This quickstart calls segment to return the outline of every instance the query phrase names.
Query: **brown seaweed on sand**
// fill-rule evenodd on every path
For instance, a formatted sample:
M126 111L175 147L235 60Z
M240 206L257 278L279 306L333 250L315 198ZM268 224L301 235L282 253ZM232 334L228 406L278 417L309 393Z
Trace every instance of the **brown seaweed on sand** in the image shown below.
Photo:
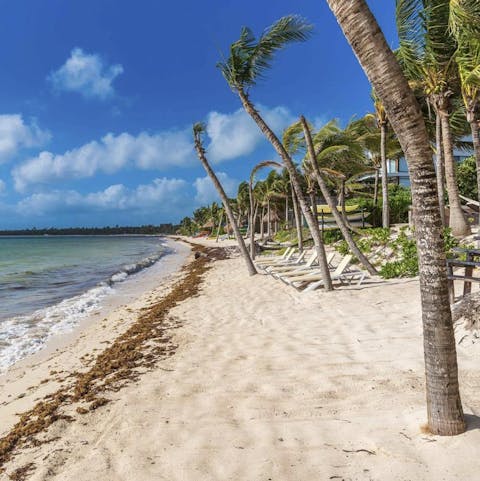
M5 463L9 461L17 449L41 442L34 437L44 432L57 420L74 421L73 417L64 412L65 408L73 404L88 404L88 411L92 411L111 401L100 394L119 390L127 383L138 380L142 372L155 367L159 361L173 354L177 346L172 343L169 330L178 326L178 322L166 318L169 311L179 303L199 293L203 274L211 268L211 261L224 259L228 256L222 248L209 248L193 245L193 253L207 254L198 256L196 260L186 265L182 270L180 278L166 295L151 307L144 311L132 325L98 356L90 369L83 373L75 373L71 382L53 393L46 396L31 409L21 415L20 419L6 435L0 439L0 473ZM21 479L30 472L33 466L29 465L28 469L19 468L19 474L12 473L13 479ZM77 406L76 413L86 413L86 407Z

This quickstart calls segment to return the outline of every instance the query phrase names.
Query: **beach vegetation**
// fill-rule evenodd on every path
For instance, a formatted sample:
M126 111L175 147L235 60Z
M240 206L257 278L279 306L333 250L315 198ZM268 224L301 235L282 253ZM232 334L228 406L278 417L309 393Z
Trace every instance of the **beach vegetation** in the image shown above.
M478 195L477 170L477 162L475 157L471 156L457 166L457 178L459 190L460 194L468 198L473 200L478 199Z

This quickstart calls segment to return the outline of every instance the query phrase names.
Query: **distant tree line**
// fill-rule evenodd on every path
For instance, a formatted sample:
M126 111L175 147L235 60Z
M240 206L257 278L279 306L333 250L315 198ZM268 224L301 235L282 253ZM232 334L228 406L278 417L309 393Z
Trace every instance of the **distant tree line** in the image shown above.
M15 235L33 236L44 235L111 235L134 234L152 235L157 234L174 234L177 230L179 226L174 225L170 223L156 225L128 226L85 227L57 228L48 228L38 229L34 227L30 229L4 230L0 230L0 235L4 236Z

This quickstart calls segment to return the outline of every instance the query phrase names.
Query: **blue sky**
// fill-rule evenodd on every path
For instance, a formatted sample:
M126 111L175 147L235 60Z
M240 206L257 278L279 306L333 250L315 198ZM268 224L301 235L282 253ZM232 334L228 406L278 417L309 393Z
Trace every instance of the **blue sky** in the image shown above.
M215 67L221 55L238 36L241 26L248 25L257 34L281 16L292 13L301 14L316 26L314 36L307 43L294 45L280 53L267 79L251 92L251 97L278 133L302 113L317 124L335 117L345 122L354 115L360 116L371 110L370 87L325 2L317 0L246 0L242 1L216 0L175 2L111 0L41 0L18 0L3 4L0 34L0 204L0 228L72 226L134 225L148 223L177 222L199 205L216 199L213 189L192 150L191 125L197 121L206 121L208 156L231 195L256 162L274 157L272 150L240 108L239 102ZM377 17L390 44L395 46L394 1L371 0L369 4Z

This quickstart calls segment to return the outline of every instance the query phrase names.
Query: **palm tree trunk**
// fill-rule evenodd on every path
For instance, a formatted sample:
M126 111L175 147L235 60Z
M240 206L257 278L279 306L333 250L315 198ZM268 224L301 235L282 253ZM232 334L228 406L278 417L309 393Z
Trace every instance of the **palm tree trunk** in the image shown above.
M374 179L374 206L377 207L378 203L378 194L379 188L378 190L379 182L379 170L376 166L375 168Z
M292 203L294 212L296 231L297 229L297 238L298 248L299 252L303 252L303 240L302 221L300 212L295 192L293 188L291 193L292 197Z
M230 223L232 226L238 242L240 252L246 263L248 271L250 276L257 274L257 272L252 260L246 247L245 243L238 226L233 212L229 203L228 198L223 188L216 175L212 169L205 155L205 151L199 138L195 138L195 148L200 161L213 183L224 205L225 211Z
M437 185L441 219L442 220L442 224L445 228L447 225L445 214L445 166L443 153L442 138L442 132L440 115L436 112L436 163Z
M302 211L309 227L315 245L319 265L325 290L333 290L333 285L332 283L324 246L319 229L318 223L309 207L306 199L302 191L300 177L297 171L294 163L282 144L275 134L265 122L249 99L246 93L242 90L238 88L237 92L244 108L247 112L257 124L262 132L272 145L282 160L290 176L292 187L295 191Z
M474 118L470 123L472 135L474 149L474 153L476 161L477 185L477 189L478 199L480 203L480 138L478 121Z
M302 115L300 119L303 128L308 151L310 164L313 169L314 174L322 194L326 201L343 236L353 254L355 255L370 274L374 275L378 274L376 270L366 257L360 250L356 244L346 223L345 220L338 210L336 205L321 174L320 170L316 161L315 150L312 139L310 130L304 117Z
M449 226L454 236L461 236L468 235L471 231L469 226L465 218L461 205L456 177L455 166L455 160L453 154L453 142L449 120L449 116L448 111L444 110L439 111L442 129L443 148L445 159L445 172L448 195L449 203Z
M249 183L249 193L250 215L249 221L250 223L249 229L250 241L250 255L253 261L255 258L256 253L255 250L255 223L256 209L254 205L253 191L251 183Z
M260 233L261 239L263 242L264 238L264 224L265 208L266 207L262 206L260 224Z
M340 205L341 211L342 216L345 222L347 222L346 214L345 201L345 180L342 179L340 184L338 196L339 197L338 204Z
M387 167L386 146L387 122L382 122L380 126L381 138L381 144L380 148L381 152L382 185L382 224L383 228L390 228L390 213L389 209L388 186L388 171Z
M270 199L268 199L267 202L267 236L270 240L271 238L271 214Z
M223 217L223 212L221 212L219 223L217 230L216 242L218 243L219 238L220 234L220 230L222 225Z
M288 213L289 209L289 194L287 191L285 199L285 226L287 230L288 230L290 226L289 223L289 217Z
M413 214L419 259L420 286L424 339L428 425L432 434L455 435L465 431L465 424L459 390L456 347L449 301L445 248L436 185L436 175L432 159L429 139L420 107L397 61L365 0L327 0L343 31L378 96L384 104L387 115L406 156L409 167L412 194Z

